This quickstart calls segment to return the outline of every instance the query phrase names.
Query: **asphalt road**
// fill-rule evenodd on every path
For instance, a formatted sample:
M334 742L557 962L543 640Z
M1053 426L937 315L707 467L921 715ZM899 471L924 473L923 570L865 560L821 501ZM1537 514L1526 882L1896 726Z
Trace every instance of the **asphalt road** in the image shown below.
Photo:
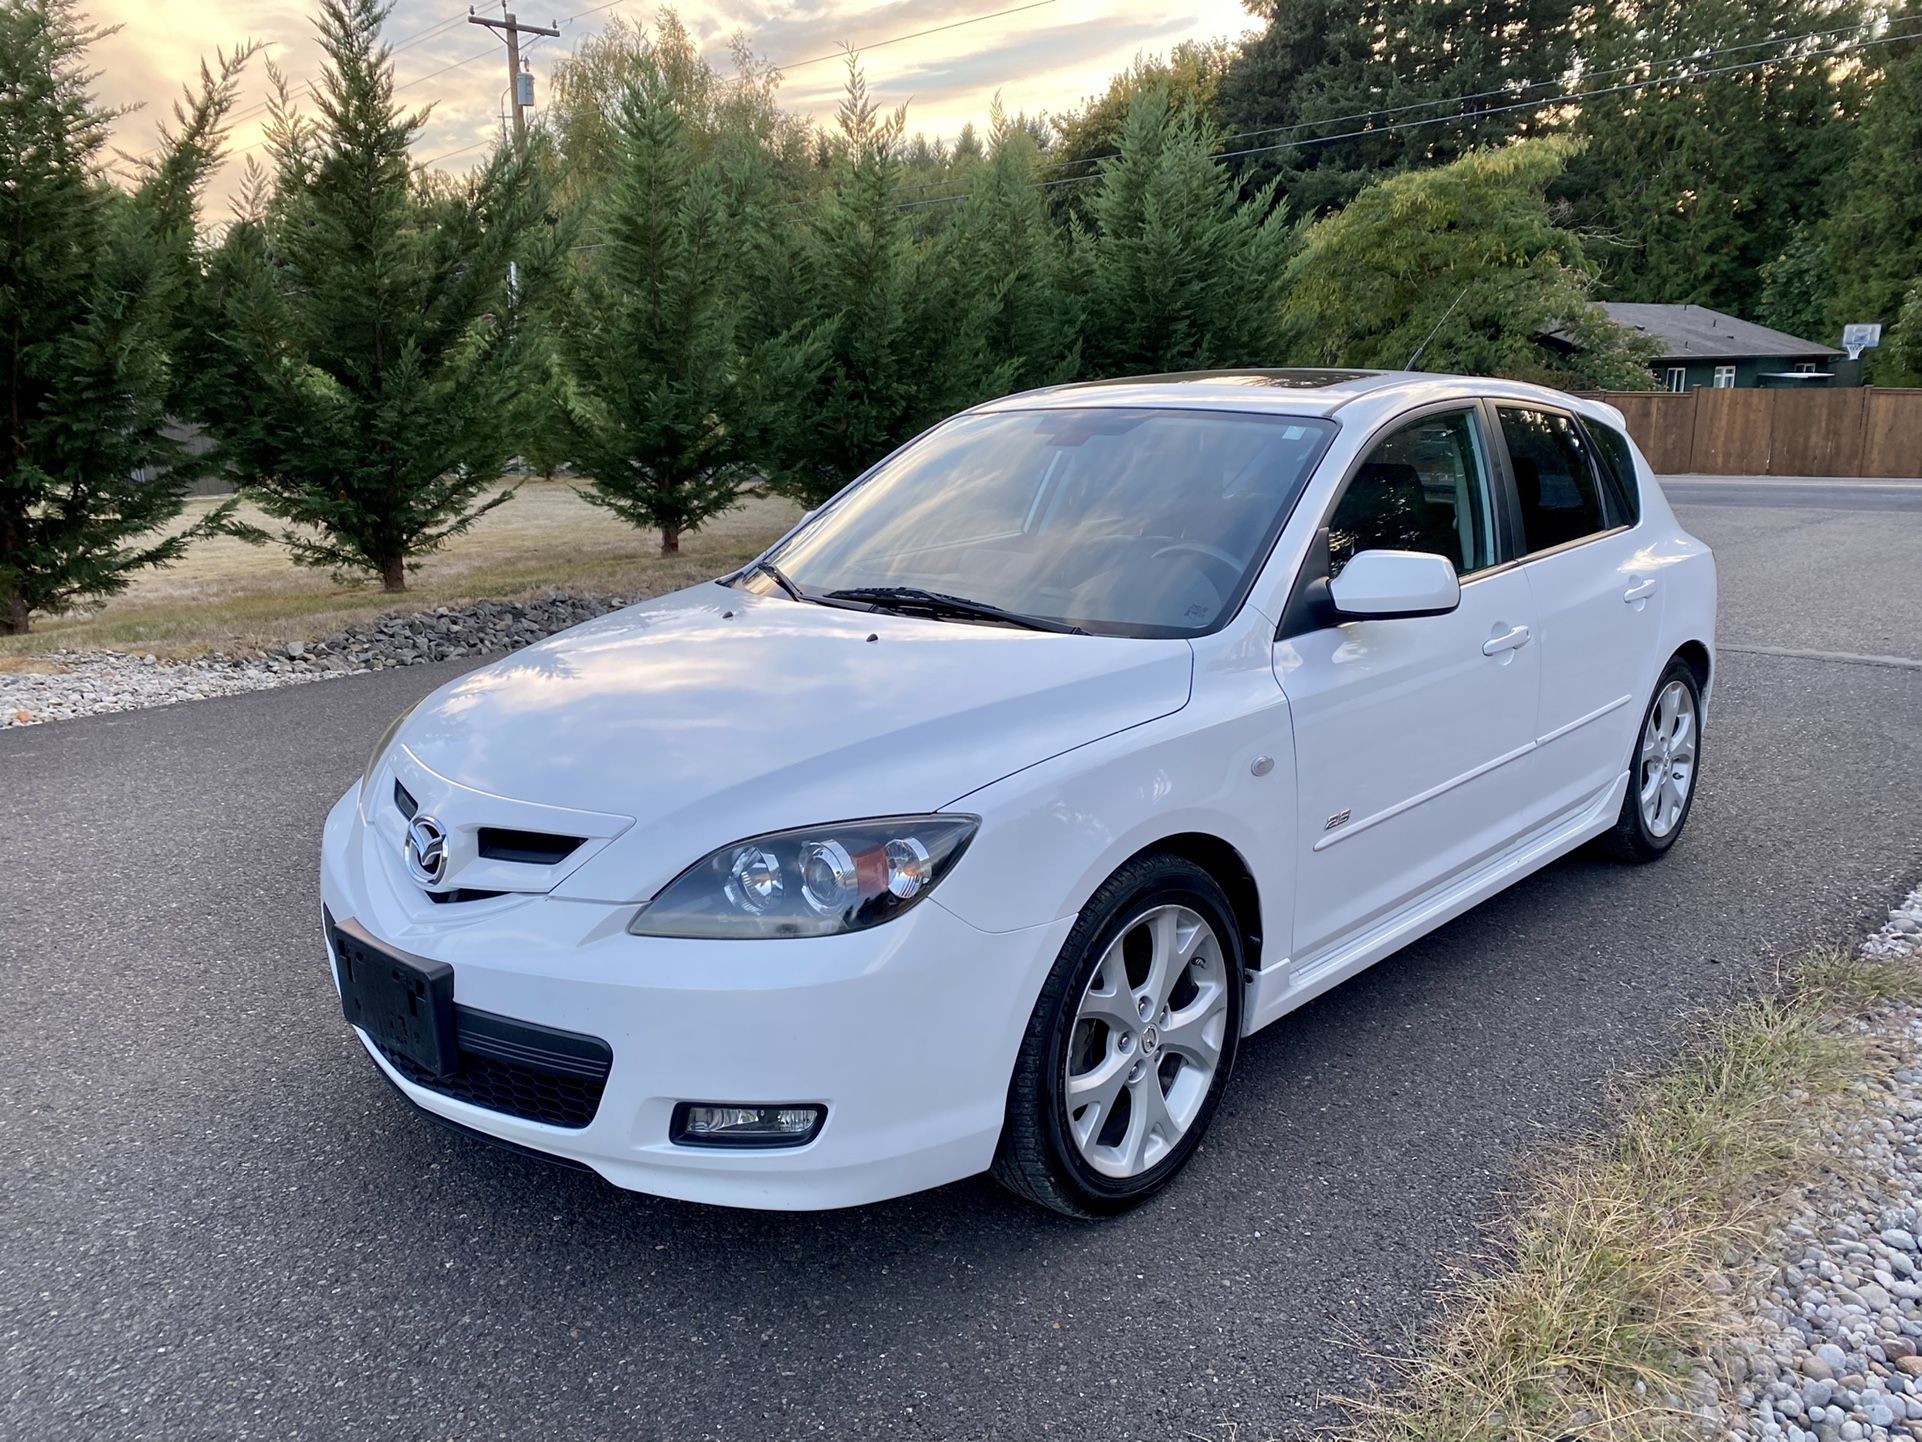
M648 1199L446 1134L407 1110L345 1032L321 957L313 890L319 818L391 714L454 671L428 668L0 733L0 1202L0 1435L23 1438L653 1437L1216 1438L1286 1435L1327 1414L1324 1394L1358 1387L1428 1308L1444 1262L1479 1249L1521 1159L1597 1119L1611 1079L1668 1053L1690 1013L1756 987L1804 944L1865 929L1922 869L1922 513L1852 493L1814 510L1723 487L1684 518L1721 550L1727 642L1691 833L1662 865L1632 870L1580 857L1555 865L1251 1042L1209 1143L1170 1194L1123 1220L1091 1228L1047 1216L978 1181L863 1210L798 1216L740 1213Z

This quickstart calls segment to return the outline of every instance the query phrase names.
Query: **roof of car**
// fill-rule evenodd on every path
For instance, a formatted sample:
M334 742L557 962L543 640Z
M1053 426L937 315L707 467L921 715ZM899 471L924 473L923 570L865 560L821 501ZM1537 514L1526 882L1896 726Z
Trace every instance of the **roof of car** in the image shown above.
M1071 383L1033 390L986 402L979 410L1048 409L1072 406L1161 407L1262 412L1327 417L1362 397L1386 398L1395 392L1405 392L1409 403L1460 396L1490 396L1529 399L1583 409L1579 398L1538 386L1493 378L1369 370L1288 368L1198 371Z

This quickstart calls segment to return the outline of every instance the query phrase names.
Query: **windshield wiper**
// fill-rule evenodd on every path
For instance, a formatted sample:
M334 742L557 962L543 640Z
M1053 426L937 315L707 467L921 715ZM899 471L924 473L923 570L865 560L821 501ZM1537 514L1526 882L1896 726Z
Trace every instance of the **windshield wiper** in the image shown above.
M877 609L942 617L981 619L1044 632L1081 635L1086 633L1082 628L1067 623L1010 611L991 604L915 587L901 586L873 586L835 590L824 594L827 600L865 603Z
M789 598L798 602L806 602L813 599L795 583L775 564L763 559L751 563L742 574L749 575L759 572L768 576Z

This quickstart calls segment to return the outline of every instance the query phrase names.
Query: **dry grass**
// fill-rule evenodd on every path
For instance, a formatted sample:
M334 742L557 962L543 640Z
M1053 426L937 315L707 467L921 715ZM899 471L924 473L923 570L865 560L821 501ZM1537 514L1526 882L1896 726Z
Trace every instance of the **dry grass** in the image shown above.
M182 659L216 650L234 652L325 636L368 614L567 589L635 596L659 594L733 568L756 553L793 523L799 509L784 500L759 495L684 539L680 557L662 558L656 534L637 531L602 509L588 505L565 482L534 482L410 574L408 594L390 597L375 584L342 583L327 573L293 565L278 546L253 546L220 536L195 545L179 564L139 575L128 591L89 611L34 619L34 630L24 637L0 638L0 668L14 668L58 647L142 651ZM186 525L216 503L196 499L180 523ZM277 532L280 524L242 507L244 518Z
M1350 1421L1337 1434L1354 1442L1549 1442L1568 1437L1644 1442L1691 1434L1667 1399L1691 1395L1691 1376L1737 1320L1730 1298L1741 1296L1760 1243L1829 1160L1822 1135L1858 1081L1885 1062L1873 1032L1842 1023L1865 1010L1922 999L1922 974L1912 967L1861 962L1840 951L1818 954L1798 968L1780 994L1753 1001L1709 1026L1683 1063L1629 1091L1614 1126L1543 1166L1524 1194L1508 1247L1490 1268L1457 1272L1439 1323L1412 1356L1394 1362L1397 1379L1388 1390L1366 1399L1341 1399Z

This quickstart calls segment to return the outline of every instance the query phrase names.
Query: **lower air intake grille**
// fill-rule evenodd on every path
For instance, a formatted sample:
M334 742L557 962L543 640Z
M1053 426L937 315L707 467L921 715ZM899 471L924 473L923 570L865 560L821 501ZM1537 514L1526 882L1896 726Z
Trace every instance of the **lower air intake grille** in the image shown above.
M548 1125L576 1129L588 1127L595 1115L605 1086L605 1073L596 1078L555 1074L537 1066L505 1061L469 1052L461 1036L460 1069L444 1079L422 1076L403 1058L381 1050L386 1061L408 1081L463 1102Z

